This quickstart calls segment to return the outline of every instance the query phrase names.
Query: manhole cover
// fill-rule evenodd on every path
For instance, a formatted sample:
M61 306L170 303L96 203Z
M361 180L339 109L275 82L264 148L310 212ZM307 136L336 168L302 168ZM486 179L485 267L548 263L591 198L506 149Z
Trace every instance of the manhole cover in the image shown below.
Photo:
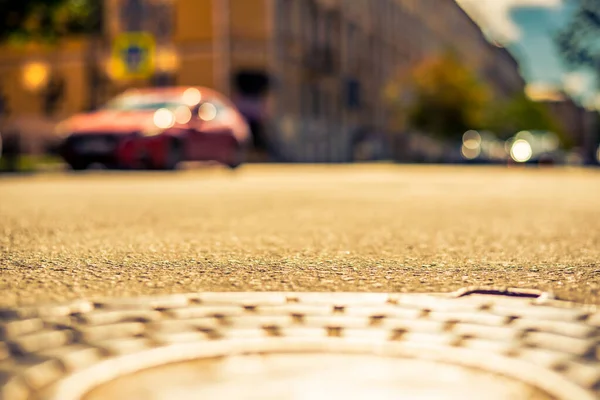
M29 399L176 399L209 398L267 399L369 398L444 399L484 398L495 399L597 399L600 395L600 363L599 359L600 315L594 309L555 300L536 291L492 290L464 290L448 295L336 293L211 293L77 302L63 305L0 310L0 379L3 400Z
M136 399L168 399L189 400L202 398L209 399L293 399L297 400L332 399L405 399L409 400L428 399L516 399L520 398L545 400L553 398L523 383L483 371L473 370L454 365L442 364L420 359L392 358L346 354L310 354L268 354L235 356L181 363L146 370L111 382L93 391L84 398L88 400L99 400L119 398Z

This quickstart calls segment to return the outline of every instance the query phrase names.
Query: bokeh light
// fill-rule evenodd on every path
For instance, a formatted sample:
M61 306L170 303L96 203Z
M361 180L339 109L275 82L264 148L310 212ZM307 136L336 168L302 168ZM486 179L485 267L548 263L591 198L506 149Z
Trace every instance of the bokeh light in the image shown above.
M167 129L173 126L175 122L175 117L173 113L169 110L165 108L161 108L156 111L153 117L154 124L158 127L162 129Z
M50 72L50 68L48 64L43 62L33 62L26 64L23 68L23 84L25 88L31 91L38 91L47 84L49 78Z
M156 69L160 72L172 72L177 70L179 66L180 62L179 56L176 51L172 48L168 47L164 47L157 50L156 55Z
M182 98L184 103L189 106L192 107L196 106L201 100L202 98L201 92L196 88L188 88L183 94Z
M198 115L200 119L207 122L212 120L216 117L217 113L217 110L215 106L211 103L204 103L199 107L198 111Z
M512 145L510 153L512 159L517 162L526 162L531 159L532 153L532 147L528 141L521 139L517 139Z
M477 131L471 130L466 132L465 132L463 136L463 146L468 149L473 150L478 149L481 145L482 140L481 136Z
M480 155L481 152L480 147L471 148L467 147L463 144L461 148L461 153L464 158L468 160L472 160L476 158Z
M179 106L181 107L177 107L174 113L175 117L175 121L179 124L186 124L190 121L192 116L192 112L190 110L187 106Z

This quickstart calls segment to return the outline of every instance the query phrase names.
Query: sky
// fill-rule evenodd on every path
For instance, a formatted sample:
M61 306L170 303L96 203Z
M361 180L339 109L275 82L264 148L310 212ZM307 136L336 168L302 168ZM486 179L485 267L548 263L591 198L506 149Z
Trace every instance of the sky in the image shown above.
M520 63L523 75L531 87L542 91L563 90L579 101L590 107L600 109L600 92L594 89L593 75L585 71L572 71L565 67L555 48L552 38L555 32L568 23L572 10L565 5L562 0L456 0L460 5L475 19L489 36L505 44L507 48L511 51Z

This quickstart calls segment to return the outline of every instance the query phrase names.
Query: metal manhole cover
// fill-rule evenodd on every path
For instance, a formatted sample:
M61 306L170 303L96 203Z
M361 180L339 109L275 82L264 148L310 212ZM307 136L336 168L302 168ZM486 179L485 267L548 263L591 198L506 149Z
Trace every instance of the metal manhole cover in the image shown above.
M0 310L0 381L3 399L142 399L233 398L244 399L397 398L581 399L600 398L600 315L594 308L553 300L551 296L531 291L491 290L464 290L448 295L336 293L209 293L75 302L63 305Z
M349 398L354 399L413 399L516 399L520 398L544 400L553 398L540 391L520 382L486 372L426 360L350 354L277 354L245 355L194 361L150 369L111 382L91 392L85 399L90 400L112 399L122 397L129 399L176 399L187 400L203 398L208 399L287 399L304 400Z

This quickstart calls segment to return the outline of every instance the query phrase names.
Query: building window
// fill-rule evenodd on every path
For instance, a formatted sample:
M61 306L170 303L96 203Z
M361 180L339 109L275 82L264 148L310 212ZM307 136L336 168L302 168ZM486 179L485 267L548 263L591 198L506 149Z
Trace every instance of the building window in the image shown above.
M349 109L356 109L360 108L362 104L360 82L355 79L348 79L345 83L345 89L346 107Z
M358 35L357 36L358 29L355 23L350 22L347 26L347 35L346 40L347 38L346 48L347 58L346 62L351 70L356 68L357 58L357 54L356 49L359 48L359 43L357 43Z

